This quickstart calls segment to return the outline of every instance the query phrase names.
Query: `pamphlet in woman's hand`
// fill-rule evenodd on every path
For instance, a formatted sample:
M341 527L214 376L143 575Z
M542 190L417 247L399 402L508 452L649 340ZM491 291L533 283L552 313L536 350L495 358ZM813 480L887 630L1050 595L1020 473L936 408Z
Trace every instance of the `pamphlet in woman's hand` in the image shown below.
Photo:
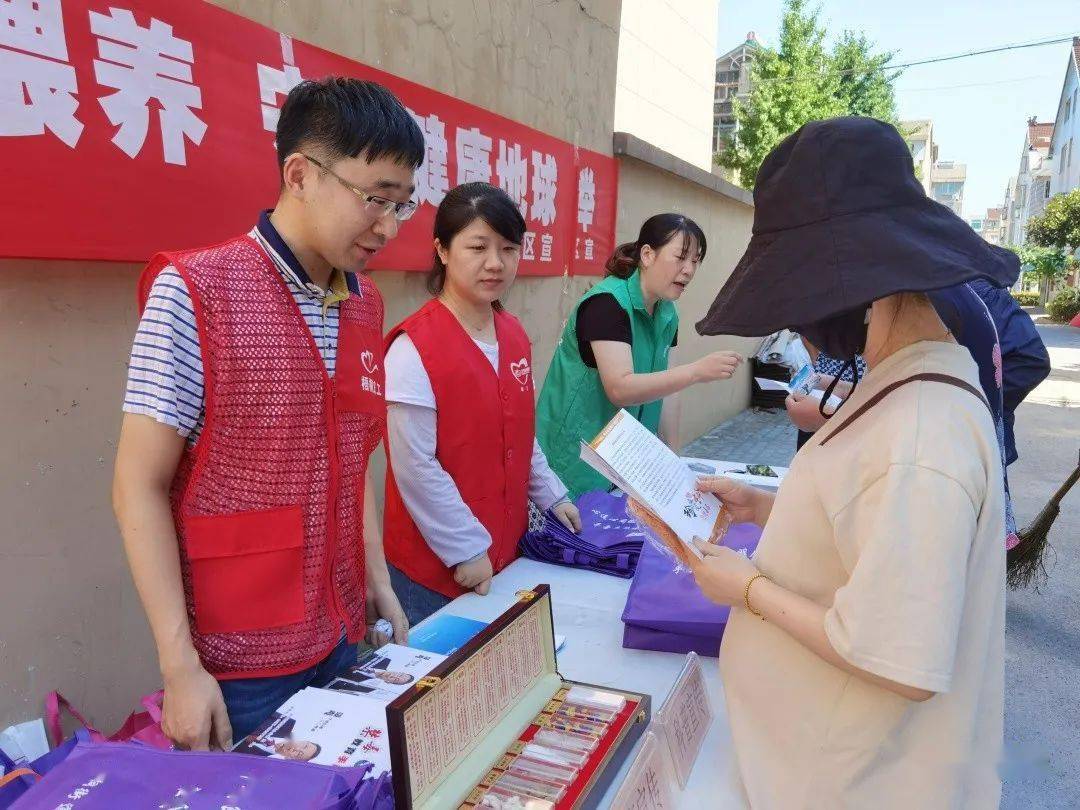
M702 557L693 544L695 536L717 543L732 523L730 513L713 494L697 491L697 475L667 445L624 410L620 410L590 444L581 443L581 459L644 506L669 528L692 555Z

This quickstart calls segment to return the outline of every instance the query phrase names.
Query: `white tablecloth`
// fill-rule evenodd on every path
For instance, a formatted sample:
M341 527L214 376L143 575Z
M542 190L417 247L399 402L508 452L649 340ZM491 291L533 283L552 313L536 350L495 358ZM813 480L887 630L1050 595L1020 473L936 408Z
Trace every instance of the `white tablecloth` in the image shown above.
M491 622L516 600L516 592L542 584L550 585L556 634L566 635L566 644L558 654L558 668L565 678L650 694L654 715L666 697L686 659L683 655L623 649L622 644L623 627L620 617L631 581L577 569L555 566L521 558L494 577L490 594L483 597L471 593L458 598L438 612ZM730 735L716 659L702 659L715 717L712 729L705 740L685 791L680 795L680 808L743 808L743 803L728 787L727 769L733 766ZM608 807L633 756L631 754L600 807Z
M769 465L778 477L770 477L745 473L748 463L742 462L707 459L683 456L683 460L696 472L701 474L725 476L744 483L772 492L776 492L787 473L789 468L775 465ZM759 462L750 462L751 465Z

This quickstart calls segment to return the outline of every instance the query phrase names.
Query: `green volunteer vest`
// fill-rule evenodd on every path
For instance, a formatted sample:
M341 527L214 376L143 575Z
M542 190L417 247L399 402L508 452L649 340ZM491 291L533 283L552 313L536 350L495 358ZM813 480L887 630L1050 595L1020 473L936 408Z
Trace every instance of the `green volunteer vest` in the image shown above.
M580 441L590 442L618 410L607 398L597 369L588 367L582 360L578 347L576 328L577 314L582 302L596 294L611 293L630 317L632 341L631 346L634 373L649 373L667 370L669 349L678 327L678 316L674 303L664 300L658 301L652 315L645 309L638 270L627 279L609 276L588 291L571 313L558 343L539 397L536 414L536 436L550 464L575 498L585 491L610 488L610 482L579 459ZM626 409L652 432L658 432L662 399Z

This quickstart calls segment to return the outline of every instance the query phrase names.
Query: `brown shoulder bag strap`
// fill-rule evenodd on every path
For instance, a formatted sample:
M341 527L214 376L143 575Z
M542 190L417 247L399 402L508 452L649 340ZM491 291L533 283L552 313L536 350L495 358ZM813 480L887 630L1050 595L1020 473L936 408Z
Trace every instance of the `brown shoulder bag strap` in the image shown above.
M824 445L855 421L868 410L893 391L909 383L921 381L937 382L952 385L968 392L978 398L993 416L992 410L983 393L968 383L953 376L936 373L922 373L892 383L873 395L864 403L848 418L820 442L820 447Z

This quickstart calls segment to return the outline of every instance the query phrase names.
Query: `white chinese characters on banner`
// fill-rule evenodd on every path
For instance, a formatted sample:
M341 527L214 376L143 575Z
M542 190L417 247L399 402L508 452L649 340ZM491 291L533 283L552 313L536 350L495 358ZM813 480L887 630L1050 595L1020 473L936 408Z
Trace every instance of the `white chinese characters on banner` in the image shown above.
M461 184L471 182L490 182L492 173L490 155L492 144L492 139L482 134L478 128L464 129L458 126L456 133L457 183Z
M204 210L164 221L124 197L131 183L183 182L209 190L229 188L229 170L262 177L287 94L306 78L327 75L364 76L380 72L331 53L313 51L290 36L261 27L214 4L119 0L0 0L0 142L10 153L16 184L27 184L38 173L46 193L35 216L10 223L14 238L4 244L9 255L124 261L149 254L163 244L189 244L235 226L235 212ZM415 181L422 231L452 186L470 182L488 182L506 191L524 218L528 235L521 248L525 274L592 273L598 268L580 259L607 251L611 240L614 161L432 90L386 78L401 94L424 137L423 156ZM53 239L46 223L63 219L64 200L80 194L87 178L76 166L95 164L117 181L98 187L93 226L100 235L89 243L75 233ZM424 247L401 239L376 263L379 270L422 266ZM230 185L230 209L257 206L266 192L259 184Z
M535 243L536 233L527 230L524 235L524 242L522 248L522 254L521 259L524 261L534 261L536 258Z
M130 10L110 8L110 16L90 11L90 30L98 39L98 59L94 60L95 78L100 85L117 89L116 93L100 98L99 102L111 123L120 127L111 141L130 157L138 155L144 145L149 129L149 100L154 99L160 104L159 117L165 163L186 166L185 138L197 145L201 142L208 126L191 111L202 107L201 90L192 81L193 50L190 42L173 36L172 26L152 17L148 28L139 26Z
M552 262L552 252L554 241L554 237L548 233L541 234L541 245L540 262Z
M4 0L0 8L0 45L61 61L67 61L68 53L64 31L60 0Z
M580 170L578 177L578 209L577 220L583 231L587 231L593 222L595 210L595 177L593 169L585 167Z
M280 35L281 42L283 67L279 69L261 64L256 65L259 84L263 127L266 131L276 132L280 111L278 104L278 95L286 96L290 90L303 80L299 68L295 66L291 37Z
M3 0L0 4L0 136L43 135L47 129L69 147L75 147L83 131L83 125L75 115L78 105L75 95L78 89L75 69L67 63L68 55L60 0Z
M281 70L260 64L257 68L260 91L262 119L264 130L275 133L281 109L277 105L277 94L287 95L290 90L303 80L298 67L291 65L284 65Z
M449 189L449 181L447 165L449 152L445 124L437 115L432 114L425 116L417 114L410 109L409 111L423 133L425 144L424 160L416 174L416 191L414 197L418 204L427 203L437 207L442 201Z
M507 193L521 211L523 216L527 214L528 161L522 152L520 145L500 139L498 157L496 163L496 172L499 187Z
M530 213L531 218L545 226L550 226L556 219L557 166L556 160L553 155L533 151L532 156L533 171L532 180L532 195Z

